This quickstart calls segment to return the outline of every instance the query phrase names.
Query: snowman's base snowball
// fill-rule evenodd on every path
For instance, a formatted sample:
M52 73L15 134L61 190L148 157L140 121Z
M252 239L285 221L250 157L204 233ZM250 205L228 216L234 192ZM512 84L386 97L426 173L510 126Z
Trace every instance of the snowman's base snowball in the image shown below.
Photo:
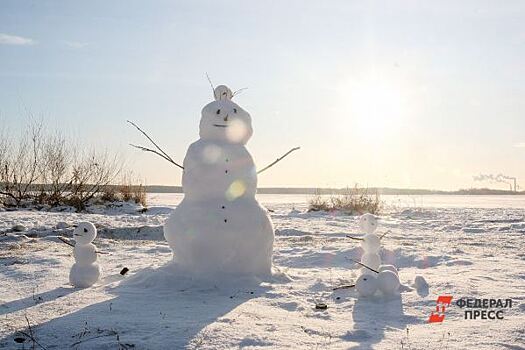
M229 293L233 291L244 290L247 288L256 288L263 283L273 283L282 284L291 282L293 280L285 274L275 269L272 269L272 274L267 276L261 277L251 275L235 276L220 275L210 276L196 276L184 269L174 261L172 261L160 267L151 267L132 273L119 284L119 287L134 288L162 294L171 294L175 290L188 290L195 289L201 291L206 290L221 291Z
M100 269L98 264L79 265L80 264L74 263L70 271L69 278L70 283L74 286L80 288L86 288L91 286L97 282L100 276Z
M164 235L174 253L174 261L180 269L195 277L212 278L220 276L271 276L271 265L274 235L273 226L265 209L253 198L242 197L233 201L222 199L203 201L195 201L184 199L168 219L164 227Z

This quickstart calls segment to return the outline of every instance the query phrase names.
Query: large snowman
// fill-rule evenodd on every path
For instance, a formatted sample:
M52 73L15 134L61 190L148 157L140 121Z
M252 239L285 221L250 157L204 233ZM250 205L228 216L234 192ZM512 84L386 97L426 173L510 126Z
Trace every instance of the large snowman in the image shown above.
M265 277L271 274L272 255L274 235L273 225L267 212L255 199L257 184L257 174L253 160L245 145L252 135L251 117L248 112L232 101L232 92L228 87L221 85L214 89L215 100L203 107L200 125L200 139L190 145L184 160L182 182L185 195L183 200L167 220L164 227L164 235L174 253L174 260L179 267L193 275L214 277L218 275L251 276Z

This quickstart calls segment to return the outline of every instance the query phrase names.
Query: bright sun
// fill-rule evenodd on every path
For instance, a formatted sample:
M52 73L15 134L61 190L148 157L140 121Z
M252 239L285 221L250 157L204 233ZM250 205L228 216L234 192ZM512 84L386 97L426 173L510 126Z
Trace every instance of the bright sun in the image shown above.
M350 97L348 103L352 128L359 134L366 136L386 137L400 126L405 111L402 92L400 88L379 80L375 79L373 80L356 82L349 87Z

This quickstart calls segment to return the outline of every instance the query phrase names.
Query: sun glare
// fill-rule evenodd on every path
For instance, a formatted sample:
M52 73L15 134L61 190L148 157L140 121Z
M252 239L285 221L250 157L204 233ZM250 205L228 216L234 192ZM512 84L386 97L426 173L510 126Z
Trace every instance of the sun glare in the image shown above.
M389 133L396 130L400 125L405 112L403 104L403 96L400 88L379 80L372 80L363 82L357 82L350 87L349 92L349 102L347 97L351 126L357 133L366 137L387 137Z

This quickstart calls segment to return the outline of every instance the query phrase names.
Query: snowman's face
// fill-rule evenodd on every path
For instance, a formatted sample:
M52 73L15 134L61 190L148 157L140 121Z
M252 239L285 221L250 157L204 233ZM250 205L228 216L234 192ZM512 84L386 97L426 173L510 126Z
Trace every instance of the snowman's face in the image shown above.
M213 101L205 106L202 111L202 117L200 123L200 136L202 140L222 141L230 143L245 144L249 139L253 133L250 114L244 110L235 103L227 99Z
M367 233L373 233L376 229L378 224L378 220L376 216L372 214L368 213L363 215L362 215L359 220L360 229L364 232Z
M376 291L378 287L378 282L376 277L370 274L362 274L356 281L355 285L356 289L360 296L372 296Z
M78 226L74 229L73 236L77 244L84 245L92 242L95 238L97 234L97 232L96 228L92 223L88 222L82 222L78 224Z

